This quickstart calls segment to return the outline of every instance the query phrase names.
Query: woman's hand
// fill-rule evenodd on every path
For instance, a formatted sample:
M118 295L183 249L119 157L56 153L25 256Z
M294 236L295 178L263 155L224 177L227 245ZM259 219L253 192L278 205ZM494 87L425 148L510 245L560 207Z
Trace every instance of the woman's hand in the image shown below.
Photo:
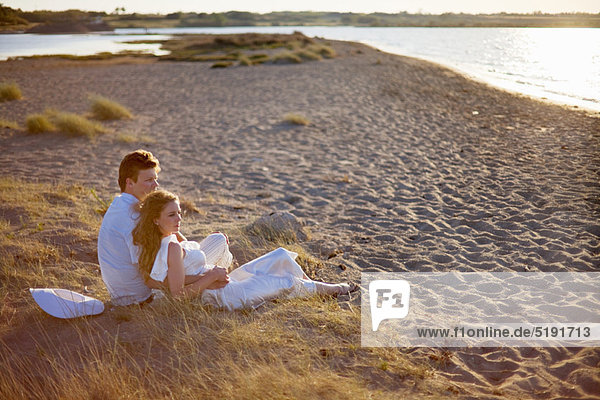
M227 268L216 266L205 274L209 274L214 281L206 289L219 289L226 286L229 282L229 277L227 273Z
M169 290L174 297L189 296L196 296L200 294L206 289L218 289L223 287L229 282L229 277L225 268L221 267L215 267L203 275L193 283L185 286L185 272L183 262L183 258L184 252L181 246L178 242L169 242L167 262L168 266L167 278Z

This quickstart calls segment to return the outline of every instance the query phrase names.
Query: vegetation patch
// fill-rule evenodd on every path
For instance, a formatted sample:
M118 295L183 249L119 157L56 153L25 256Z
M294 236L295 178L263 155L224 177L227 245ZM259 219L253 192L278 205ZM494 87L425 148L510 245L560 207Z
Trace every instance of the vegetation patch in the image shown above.
M40 114L34 114L26 117L26 124L27 132L33 134L37 134L47 132L51 132L56 130L56 127L51 123L46 115Z
M127 108L116 102L101 96L95 95L90 97L91 105L91 111L94 118L101 120L110 120L127 119L132 118L132 114Z
M253 65L253 61L248 57L244 55L240 55L238 58L239 62L239 65L244 66L251 66Z
M318 296L268 302L256 310L222 311L202 305L199 299L171 300L168 296L141 307L107 307L100 316L61 321L47 315L37 307L27 289L31 287L60 287L91 295L105 302L109 301L95 257L97 236L102 217L97 209L105 210L110 202L80 185L31 183L4 178L0 182L0 330L3 339L0 344L0 398L176 398L181 399L218 398L239 399L268 397L273 398L369 398L392 399L426 392L441 399L448 384L443 377L429 379L435 371L426 356L421 360L398 348L361 348L360 343L360 314L352 303L339 304L342 300ZM269 234L256 236L239 227L228 231L233 246L247 251L252 258L278 247L282 242ZM286 237L286 247L299 254L298 260L310 277L317 274L322 262ZM189 209L189 218L203 218L193 201L183 201Z
M138 143L151 144L156 142L157 141L153 138L147 135L138 135L123 133L116 135L117 142L118 141L127 144Z
M289 113L284 116L284 121L291 124L297 125L301 125L305 126L310 124L310 120L309 120L305 117L301 115L293 113Z
M307 49L298 49L300 50L296 50L293 54L294 54L302 59L304 59L312 61L317 61L322 60L322 58L319 54Z
M281 64L298 63L302 63L302 58L296 54L292 52L284 52L274 55L271 59L271 61L275 64Z
M89 138L93 138L100 133L105 133L108 131L101 124L90 121L84 117L73 113L51 111L47 111L50 120L54 126L56 126L57 130L71 136L84 136Z
M233 65L233 62L227 61L223 61L225 62L219 62L215 63L210 67L213 68L225 68L229 67Z
M22 94L20 89L18 85L14 82L4 82L0 84L0 102L10 101L14 100L18 100L22 98Z
M19 130L21 128L20 127L17 122L11 121L4 119L0 119L0 128L6 128L15 130Z

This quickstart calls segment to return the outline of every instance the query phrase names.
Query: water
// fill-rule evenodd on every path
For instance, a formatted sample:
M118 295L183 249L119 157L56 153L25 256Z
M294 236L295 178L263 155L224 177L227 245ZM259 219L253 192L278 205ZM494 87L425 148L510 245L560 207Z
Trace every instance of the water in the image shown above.
M18 57L36 55L66 54L79 56L96 54L102 52L112 52L116 53L126 50L154 53L158 55L167 54L169 52L160 50L160 44L128 44L123 42L135 40L164 40L169 39L171 35L151 35L104 33L94 33L92 34L56 34L50 35L28 34L0 34L0 60L5 60L9 57Z
M128 40L139 40L144 38L161 39L173 34L190 33L238 33L245 32L290 33L297 30L309 36L317 36L331 39L356 41L371 45L385 51L424 59L448 66L471 77L508 90L554 101L600 111L600 29L588 28L381 28L343 27L228 27L219 28L117 29L114 34L64 35L0 35L0 58L38 54L93 54L101 51L142 50L155 53L159 51L157 45L134 45L119 43Z

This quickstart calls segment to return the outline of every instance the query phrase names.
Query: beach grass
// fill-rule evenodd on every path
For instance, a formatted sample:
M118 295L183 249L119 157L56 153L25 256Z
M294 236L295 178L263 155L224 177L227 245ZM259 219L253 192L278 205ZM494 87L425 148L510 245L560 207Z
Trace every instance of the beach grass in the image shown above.
M276 64L281 63L287 64L288 63L302 63L302 58L298 55L293 52L289 51L285 51L287 52L282 52L276 54L270 58L271 61Z
M75 185L32 183L3 177L0 181L0 203L4 205L0 226L0 334L0 397L13 399L32 398L176 398L180 399L219 398L243 399L250 398L397 398L399 392L416 393L444 393L444 388L430 378L436 370L430 363L414 360L401 349L360 348L360 311L351 303L342 304L338 299L318 296L268 302L257 309L226 312L202 305L198 299L171 300L168 296L145 306L113 307L107 304L104 313L95 317L61 320L48 316L36 306L27 289L31 287L59 287L87 293L105 302L109 300L93 256L101 217L96 210L98 202L86 187ZM262 242L270 251L281 243L272 238L251 236L240 227L229 236L237 244ZM319 262L298 243L287 244L288 249L300 253L299 260L312 276L308 261L319 269ZM252 247L247 252L263 251Z
M26 117L26 124L27 132L32 134L36 134L55 131L56 129L55 125L51 123L47 116L42 114L33 114Z
M17 130L21 129L18 123L14 121L11 121L6 119L0 118L0 128L6 128L10 129Z
M138 135L126 133L121 133L115 136L117 141L125 144L140 143L149 144L156 143L156 140L150 136L146 135Z
M310 120L303 116L299 114L291 113L285 114L283 120L288 123L296 125L300 125L305 126L310 124Z
M22 98L22 94L21 90L18 85L14 82L2 82L0 85L0 102L10 101L14 100L18 100Z
M45 114L47 115L51 123L56 126L57 130L71 136L78 137L85 136L83 137L93 138L100 133L106 133L107 129L97 122L93 122L82 116L72 113L60 112L53 110L46 110Z
M238 58L239 62L239 65L244 66L251 66L253 65L253 61L248 57L244 55L240 55Z
M322 55L323 57L330 58L334 58L338 55L337 54L334 49L330 46L323 44L314 43L307 46L306 50L314 53Z
M233 65L233 62L229 61L222 61L224 62L219 62L215 63L210 67L212 68L225 68L229 67Z
M90 96L91 108L91 112L94 118L100 120L111 120L128 119L132 118L131 112L125 107L117 102L102 96L96 95Z
M307 49L299 49L295 51L294 50L294 54L299 57L310 61L317 61L322 60L322 58L319 54Z

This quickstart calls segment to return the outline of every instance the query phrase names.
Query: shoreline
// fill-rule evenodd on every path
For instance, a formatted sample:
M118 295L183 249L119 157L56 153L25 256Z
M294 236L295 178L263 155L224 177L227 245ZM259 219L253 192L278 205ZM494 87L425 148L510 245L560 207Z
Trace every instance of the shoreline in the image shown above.
M455 65L452 61L446 62L429 57L416 54L406 54L394 51L394 49L384 45L378 47L376 43L368 41L355 41L357 43L365 44L380 50L391 54L416 58L425 61L437 64L443 67L448 68L469 78L486 84L498 89L533 98L541 101L577 109L581 109L592 114L598 114L600 117L600 102L593 100L588 100L567 94L553 93L551 89L536 89L533 84L529 84L518 81L505 80L502 76L498 77L488 76L484 73L479 71L471 72L463 68L459 65ZM222 27L223 30L228 31L232 29L236 32L241 29L250 32L258 27L239 27ZM297 28L300 30L305 26L276 26L271 28L276 30L282 28L288 29ZM326 26L310 26L307 28L326 28ZM479 27L465 27L465 29L486 29ZM148 34L148 30L134 34ZM36 56L34 55L26 55L25 57ZM308 33L309 37L314 34ZM222 28L212 28L213 30ZM137 50L132 48L132 52ZM151 51L157 52L155 50L146 50Z
M585 100L580 100L564 95L557 94L551 97L546 97L542 95L537 95L509 87L518 84L509 82L504 85L500 84L500 79L487 79L476 75L470 72L462 70L461 68L439 61L415 55L396 53L390 50L378 49L390 54L400 56L412 58L434 64L452 71L463 76L467 79L486 85L493 89L507 92L512 94L529 98L546 104L559 106L576 111L582 111L596 117L600 118L600 103L595 103ZM377 49L379 48L369 44L361 43Z

